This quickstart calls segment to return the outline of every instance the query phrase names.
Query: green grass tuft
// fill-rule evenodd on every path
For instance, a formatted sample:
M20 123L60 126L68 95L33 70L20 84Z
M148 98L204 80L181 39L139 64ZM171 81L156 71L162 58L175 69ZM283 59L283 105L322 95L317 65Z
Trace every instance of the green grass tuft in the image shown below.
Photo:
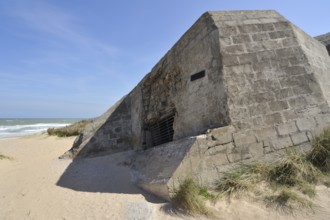
M293 186L306 182L311 183L316 183L320 173L306 158L305 155L297 151L287 151L287 152L283 159L276 162L270 170L268 176L270 181L274 184Z
M13 158L6 156L2 154L0 154L0 160L5 160L3 159L9 160L13 160Z
M77 136L77 135L81 134L86 127L87 126L93 122L93 120L84 120L80 121L71 125L61 128L49 128L46 132L50 135L61 137Z
M215 201L217 197L217 196L212 193L205 187L199 187L199 192L198 194L206 199L211 201Z
M213 195L206 190L206 188L203 188L199 186L191 179L186 179L180 186L178 191L177 191L172 199L173 202L175 206L186 211L190 214L201 214L209 216L211 213L207 208L205 204L206 197L207 198L213 198Z
M278 191L273 194L273 195L265 197L266 204L271 207L276 207L278 210L278 208L282 210L291 211L296 208L312 208L314 204L309 200L308 199L301 196L296 192L290 189L286 188L285 188Z
M315 185L323 174L318 169L314 167L312 163L307 160L305 155L296 151L287 151L285 156L281 159L271 164L269 163L244 165L227 173L225 173L218 183L217 188L218 191L223 194L230 195L234 193L250 192L254 192L255 198L265 198L268 204L273 203L273 205L291 209L294 205L310 207L312 203L305 197L307 196L311 198L316 195ZM273 192L271 196L269 196L269 192ZM260 186L257 190L256 186Z
M330 127L329 127L325 129L324 130L320 135L316 136L313 137L312 145L312 149L311 151L307 156L308 160L315 166L318 167L321 171L326 172L330 172Z
M251 178L249 177L248 173L246 173L242 170L246 170L242 167L241 169L238 169L232 172L226 173L224 175L218 183L217 190L226 194L230 195L236 192L244 191L250 188L251 188L252 184Z
M260 197L264 199L270 206L274 206L288 210L291 210L295 207L307 207L312 208L313 204L308 198L313 198L316 194L315 185L320 183L330 187L330 128L326 128L321 135L315 136L312 142L312 148L309 154L304 154L298 151L288 150L283 158L273 163L243 165L237 169L232 170L224 174L217 184L217 190L222 194L230 195L234 193L240 193L245 191L254 193L254 198ZM258 190L255 186L260 186Z
M330 187L330 175L326 173L325 174L324 173L320 179L320 182L327 187Z
M315 186L316 185L305 182L300 182L297 187L298 190L302 193L306 195L311 198L315 197L316 193Z
M217 185L217 190L224 194L226 194L229 196L235 193L239 192L246 191L255 187L256 183L260 182L265 176L269 171L269 166L265 165L257 164L253 164L249 165L243 165L237 169L234 170L230 172L224 173L223 177L220 180Z

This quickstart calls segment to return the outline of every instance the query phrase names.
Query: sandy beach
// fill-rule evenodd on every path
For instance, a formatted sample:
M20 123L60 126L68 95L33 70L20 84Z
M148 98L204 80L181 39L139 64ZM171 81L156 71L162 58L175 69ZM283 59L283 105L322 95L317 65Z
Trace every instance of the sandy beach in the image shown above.
M57 158L72 146L74 138L64 138L50 137L46 135L38 135L29 137L0 140L0 153L15 159L11 160L0 160L0 219L76 219L177 219L178 215L174 217L165 213L160 210L164 202L145 193L130 183L128 168L124 166L117 166L117 164L124 155L120 154L115 157L103 157L87 159L74 165L71 160L61 160Z
M180 219L193 219L193 218L173 213L167 208L169 205L163 201L141 190L130 183L129 167L117 164L122 164L131 152L81 160L73 162L69 160L61 160L57 158L72 146L74 138L63 138L51 137L44 134L21 138L0 140L0 153L13 158L13 160L0 160L0 219L8 220L29 219L126 219L130 220L145 219L163 220ZM330 214L330 189L323 186L317 186L318 195L315 200L317 206L312 212L311 210L289 215L273 209L267 209L260 204L239 200L235 200L230 203L219 202L215 205L218 218L225 219L327 219Z

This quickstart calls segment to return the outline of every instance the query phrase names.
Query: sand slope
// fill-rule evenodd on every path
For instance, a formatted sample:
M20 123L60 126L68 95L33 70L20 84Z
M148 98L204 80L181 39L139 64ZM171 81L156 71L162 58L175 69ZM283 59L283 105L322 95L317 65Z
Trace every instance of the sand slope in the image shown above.
M14 160L0 160L0 219L108 219L151 220L192 219L194 218L172 213L165 203L131 184L128 166L118 165L128 161L129 155L133 152L121 153L114 155L80 160L73 162L69 160L58 160L57 158L72 146L74 138L58 138L45 135L39 135L23 138L0 140L0 153L14 158ZM265 209L262 205L241 200L236 200L229 204L225 202L217 202L218 219L324 219L328 219L330 215L330 192L327 187L318 187L319 194L315 201L319 204L314 213L310 211L301 214L289 215L269 209Z

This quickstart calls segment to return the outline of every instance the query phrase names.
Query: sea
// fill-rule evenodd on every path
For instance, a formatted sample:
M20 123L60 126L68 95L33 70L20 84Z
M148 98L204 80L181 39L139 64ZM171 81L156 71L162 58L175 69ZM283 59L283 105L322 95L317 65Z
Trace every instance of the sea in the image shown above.
M9 138L27 136L31 135L40 134L46 132L48 128L57 128L66 126L84 119L60 118L0 118L0 139L4 139Z

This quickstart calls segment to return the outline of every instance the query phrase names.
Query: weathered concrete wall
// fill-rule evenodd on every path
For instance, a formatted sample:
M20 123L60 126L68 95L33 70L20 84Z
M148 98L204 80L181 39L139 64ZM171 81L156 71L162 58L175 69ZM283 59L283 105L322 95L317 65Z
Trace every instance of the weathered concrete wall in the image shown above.
M330 61L328 56L324 57L325 49L315 40L307 35L303 35L294 26L275 11L238 11L212 14L220 33L221 51L223 55L223 65L224 83L226 87L228 96L228 106L231 122L238 132L234 137L236 145L248 145L259 141L289 141L290 135L296 133L295 120L308 118L315 115L328 113L329 108L325 96L327 89L323 90L323 81L328 79L325 73L329 71L328 66ZM321 70L314 67L306 53L317 54L321 57L319 61ZM307 41L316 45L306 52L306 46L302 46Z
M327 50L330 56L330 33L328 33L326 34L315 37L318 41L320 41L325 47L326 45Z
M72 158L76 157L83 148L90 143L92 137L100 130L103 125L111 116L122 102L124 100L125 96L124 96L112 106L103 114L99 117L92 121L91 125L90 125L86 127L82 134L79 135L76 139L71 149L61 156L61 158ZM100 141L104 140L102 139L107 139L107 137L103 137Z
M101 155L114 153L129 150L134 148L131 144L132 131L131 110L131 97L132 96L128 95L115 105L107 115L108 116L104 121L104 117L101 117L104 123L92 131L90 136L85 130L83 134L90 137L75 148L80 149L75 152L76 157L84 157ZM70 151L74 151L74 147L73 149Z
M228 93L228 106L232 123L237 129L263 128L287 122L301 115L309 109L317 105L321 108L324 101L320 97L322 80L317 81L315 77L316 73L304 52L302 44L297 36L299 33L295 27L280 15L274 11L259 11L255 12L251 11L237 12L215 13L214 17L219 28L221 44L221 54L223 54L223 63L225 83ZM310 48L310 54L317 54L322 51L321 45L315 40L307 36L303 36L304 39L318 46ZM322 71L328 71L328 67L322 67ZM320 61L322 64L330 62L327 59L326 62ZM321 52L319 58L325 55ZM321 73L319 74L325 77L325 74Z
M145 151L140 151L135 155L133 164L131 168L132 172L132 181L144 189L152 193L168 200L170 200L170 191L174 189L172 186L169 186L171 178L182 162L182 161L195 143L196 138L192 137L192 138L181 139L176 141L167 143L150 149ZM186 170L189 172L192 170ZM163 164L160 166L158 165Z
M199 185L214 187L216 183L220 178L222 173L242 163L250 163L254 161L271 161L282 156L287 148L294 147L304 151L309 150L313 135L322 130L325 126L330 124L330 119L329 115L322 115L305 119L300 119L294 120L290 126L280 126L276 129L278 138L269 139L268 141L258 140L252 133L248 144L242 144L241 133L236 131L233 126L211 129L204 135L183 139L158 146L136 154L132 168L132 181L144 189L167 200L177 191L181 183L187 178L192 178L198 181ZM290 135L286 135L289 131Z
M143 103L143 108L138 112L142 112L140 120L145 124L149 124L165 115L174 108L176 113L174 124L174 140L203 133L209 128L223 126L229 123L228 113L226 107L226 94L224 89L221 68L221 61L218 38L218 32L208 14L205 14L195 23L152 70L142 81L139 85L141 88ZM191 82L190 78L192 74L205 70L205 77Z
M119 109L116 109L107 120L87 142L85 141L79 148L84 149L78 152L81 157L89 155L112 153L121 150L125 150L130 146L135 149L140 149L145 148L146 142L146 135L145 130L147 126L162 118L171 112L175 112L174 126L174 140L186 137L205 133L207 129L228 125L230 122L227 106L227 100L222 72L222 62L219 45L219 34L210 16L207 12L194 24L152 70L130 93L123 101ZM192 82L190 76L201 71L205 71L205 76Z
M322 93L329 105L330 103L330 59L324 46L319 42L309 36L304 32L297 27L294 26L295 32L300 45L307 59L306 64L311 68L310 72L315 79L317 83L321 86L320 91L312 91L318 96L322 96ZM307 100L309 104L316 104L314 100ZM329 112L329 110L324 109L326 105L322 106L319 107L323 109L321 110ZM311 85L314 82L310 82ZM329 41L330 44L330 38Z

